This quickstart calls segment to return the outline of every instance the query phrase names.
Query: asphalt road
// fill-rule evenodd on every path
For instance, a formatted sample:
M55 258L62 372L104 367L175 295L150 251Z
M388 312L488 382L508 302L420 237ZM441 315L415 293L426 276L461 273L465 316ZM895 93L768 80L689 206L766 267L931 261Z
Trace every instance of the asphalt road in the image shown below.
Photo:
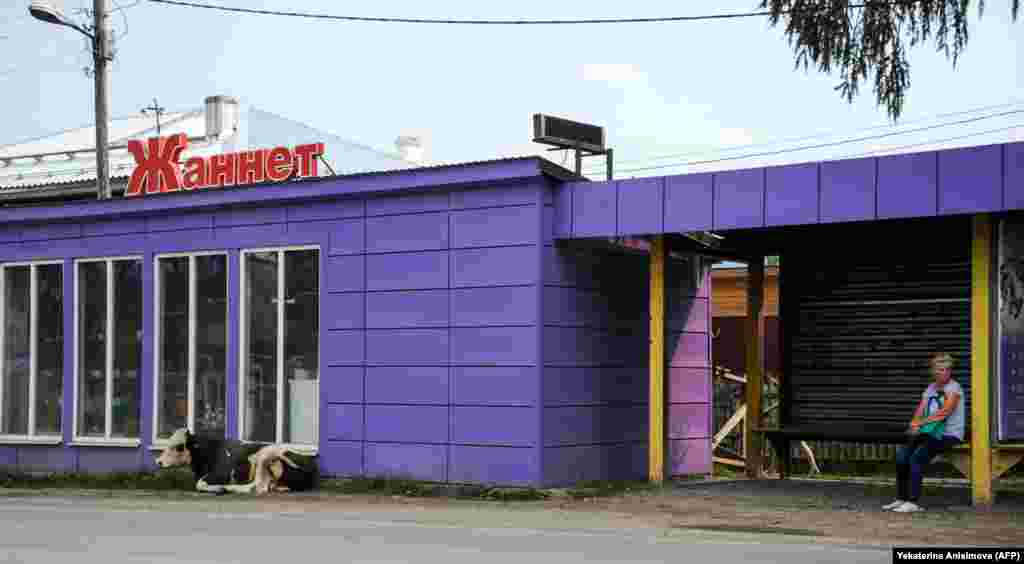
M162 505L159 500L132 504L96 498L0 497L0 562L41 564L128 563L134 564L247 563L303 564L319 561L334 563L432 562L449 564L490 562L523 564L594 562L629 562L794 563L831 562L847 564L891 562L889 549L816 544L811 540L762 535L672 530L638 527L611 527L583 516L555 519L498 507L461 512L431 509L412 513L385 506L357 512L338 510L308 512L261 509L245 503L203 506L203 502Z

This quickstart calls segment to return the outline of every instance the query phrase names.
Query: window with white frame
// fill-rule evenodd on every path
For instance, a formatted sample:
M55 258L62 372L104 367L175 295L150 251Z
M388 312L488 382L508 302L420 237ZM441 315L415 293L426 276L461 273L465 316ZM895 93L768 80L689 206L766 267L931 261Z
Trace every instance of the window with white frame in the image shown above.
M141 398L140 376L142 337L142 263L140 258L107 258L77 260L75 281L77 299L76 322L77 331L76 354L77 360L75 437L81 439L138 439Z
M157 261L156 371L157 375L155 439L167 439L176 429L186 427L197 433L225 436L228 317L228 263L226 254L219 252L158 256Z
M319 250L315 248L280 249L244 251L241 256L243 289L241 335L241 435L244 440L315 446L318 442L319 372Z
M2 347L0 358L0 435L30 438L59 437L61 432L63 397L63 272L61 262L35 262L37 263L3 265L0 277L0 296L4 297L0 311L0 340Z

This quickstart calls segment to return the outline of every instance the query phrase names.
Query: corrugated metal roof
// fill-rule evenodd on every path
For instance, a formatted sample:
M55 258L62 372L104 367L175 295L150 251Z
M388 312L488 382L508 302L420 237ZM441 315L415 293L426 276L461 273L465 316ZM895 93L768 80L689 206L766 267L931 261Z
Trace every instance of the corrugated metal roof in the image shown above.
M95 148L95 127L90 125L60 132L54 134L17 143L0 146L0 157L31 155L64 151L87 150ZM127 117L110 120L108 134L111 145L148 132L155 127L153 117ZM168 126L193 112L179 112L172 114L164 114L161 126Z
M225 140L202 142L192 141L182 157L203 156L272 145L293 145L312 142L324 142L327 146L327 160L338 175L358 174L386 170L416 168L416 164L402 159L400 155L375 149L268 112L249 108L241 118L240 127L245 131ZM0 194L26 193L36 190L96 182L94 127L84 127L66 131L50 136L0 147ZM148 117L131 117L111 121L109 142L113 148L108 153L111 178L128 177L135 165L134 159L123 146L129 139L142 139L156 135L155 121ZM206 131L205 114L202 108L166 115L161 124L160 135L183 133L194 139L203 137ZM3 157L25 157L4 162ZM31 157L46 153L58 153L42 157ZM323 175L330 174L324 166Z

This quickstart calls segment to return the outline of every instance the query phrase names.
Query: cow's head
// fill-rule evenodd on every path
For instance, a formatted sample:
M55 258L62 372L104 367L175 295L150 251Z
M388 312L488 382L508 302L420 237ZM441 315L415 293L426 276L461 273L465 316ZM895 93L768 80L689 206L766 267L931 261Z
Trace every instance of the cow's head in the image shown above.
M168 445L156 460L157 466L161 468L167 468L190 465L192 461L192 450L195 445L195 438L193 434L183 427L174 432L168 441Z

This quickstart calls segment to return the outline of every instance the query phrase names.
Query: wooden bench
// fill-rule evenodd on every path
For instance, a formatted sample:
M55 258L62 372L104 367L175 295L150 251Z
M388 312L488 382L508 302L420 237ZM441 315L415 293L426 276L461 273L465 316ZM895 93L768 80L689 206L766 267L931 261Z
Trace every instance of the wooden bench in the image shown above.
M780 428L770 428L754 429L768 440L774 449L779 460L779 478L783 479L790 475L790 445L793 440L816 441L830 441L864 443L893 444L901 445L907 442L908 436L905 430L885 425L865 425L836 424L834 425L793 425ZM1024 458L1024 443L1014 445L993 445L992 478L996 480ZM946 451L934 460L946 460L967 478L970 478L970 445L965 442Z

